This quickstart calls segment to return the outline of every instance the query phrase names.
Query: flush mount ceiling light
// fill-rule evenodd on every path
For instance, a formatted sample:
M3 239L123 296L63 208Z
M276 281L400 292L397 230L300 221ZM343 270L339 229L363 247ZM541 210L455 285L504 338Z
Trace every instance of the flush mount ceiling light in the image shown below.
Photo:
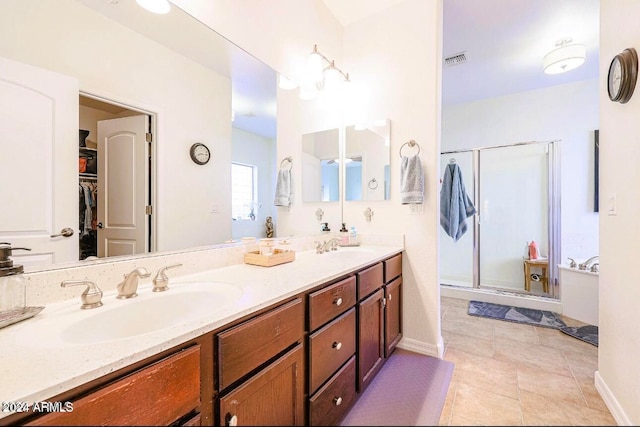
M160 14L166 14L171 10L171 6L168 0L136 0L137 4L147 10L153 13Z
M543 60L544 68L544 72L547 74L557 74L566 72L574 69L580 66L585 62L586 56L586 50L584 45L578 44L569 44L573 41L570 37L556 42L556 48L544 56Z

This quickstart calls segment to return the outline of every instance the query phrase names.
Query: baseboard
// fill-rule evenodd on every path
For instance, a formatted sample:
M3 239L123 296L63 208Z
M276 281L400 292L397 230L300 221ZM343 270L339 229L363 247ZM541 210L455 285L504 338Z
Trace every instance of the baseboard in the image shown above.
M441 359L444 352L443 340L441 336L438 345L436 346L419 341L403 337L399 343L398 343L397 347L405 350L427 355Z
M595 371L594 375L596 388L618 425L622 425L631 426L635 425L631 421L613 394L602 378L598 371Z

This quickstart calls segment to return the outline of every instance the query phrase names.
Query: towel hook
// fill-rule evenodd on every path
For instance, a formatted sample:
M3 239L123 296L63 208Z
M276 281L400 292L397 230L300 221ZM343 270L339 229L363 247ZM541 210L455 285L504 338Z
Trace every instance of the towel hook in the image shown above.
M399 153L401 158L403 157L402 154L402 150L407 144L410 148L411 147L417 146L418 150L419 151L415 154L418 155L420 154L420 147L418 143L414 140L410 140L410 141L404 143L400 148Z
M293 169L292 168L292 163L293 161L291 156L288 156L283 159L280 164L280 168L283 168L283 164L286 162L289 162L289 170Z

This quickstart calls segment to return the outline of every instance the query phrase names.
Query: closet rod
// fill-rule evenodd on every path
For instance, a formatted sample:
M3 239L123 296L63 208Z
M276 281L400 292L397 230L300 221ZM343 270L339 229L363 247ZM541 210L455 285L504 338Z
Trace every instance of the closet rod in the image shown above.
M560 142L562 140L550 140L548 141L534 141L520 142L512 144L497 145L478 147L470 149L453 150L447 151L442 151L441 154L452 154L457 153L472 152L476 150L479 150L495 148L501 148L517 146L526 145L545 143L549 144L550 143Z

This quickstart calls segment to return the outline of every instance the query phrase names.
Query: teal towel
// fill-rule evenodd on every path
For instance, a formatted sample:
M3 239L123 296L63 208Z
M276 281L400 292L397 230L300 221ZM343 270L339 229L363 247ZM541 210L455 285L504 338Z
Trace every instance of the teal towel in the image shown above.
M467 230L466 219L476 213L477 211L466 192L460 168L456 163L448 163L443 179L440 195L440 224L448 235L453 238L454 242L458 241L464 234Z

